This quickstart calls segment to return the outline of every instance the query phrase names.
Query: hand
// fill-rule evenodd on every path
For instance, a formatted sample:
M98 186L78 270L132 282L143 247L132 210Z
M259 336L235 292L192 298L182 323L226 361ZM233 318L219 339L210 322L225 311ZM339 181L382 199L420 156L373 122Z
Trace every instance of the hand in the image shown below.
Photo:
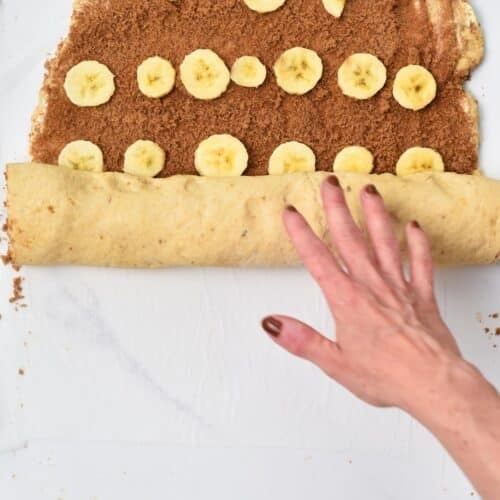
M473 481L485 500L500 498L500 398L496 389L487 382L476 369L462 358L455 340L441 318L433 289L433 268L430 245L425 234L416 222L409 223L406 229L410 278L406 279L403 269L400 247L382 198L374 186L365 186L360 196L369 238L364 238L351 216L337 178L332 175L322 186L322 196L332 243L337 253L336 257L313 232L303 217L291 206L284 213L285 226L302 260L323 291L336 323L336 341L330 340L307 325L295 319L278 315L263 319L263 327L278 344L293 354L310 361L363 400L374 405L400 407L418 419L434 433Z
M290 207L284 212L284 222L298 253L324 293L335 320L337 341L333 342L303 323L289 317L277 316L264 320L263 326L280 345L292 353L312 362L363 400L376 406L397 406L405 408L414 401L416 386L420 392L430 392L447 376L446 371L461 357L456 342L440 316L433 289L433 267L429 243L422 229L414 222L407 226L407 236L410 265L410 280L405 279L399 245L383 201L374 186L367 186L360 195L369 236L367 241L353 221L337 178L332 176L322 185L322 195L332 242L339 254L337 259L316 236L301 215Z

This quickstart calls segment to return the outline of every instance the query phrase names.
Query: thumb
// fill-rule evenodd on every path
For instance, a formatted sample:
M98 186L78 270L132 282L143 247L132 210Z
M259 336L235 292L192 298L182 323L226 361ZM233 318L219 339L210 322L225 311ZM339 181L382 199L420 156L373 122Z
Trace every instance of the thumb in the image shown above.
M272 316L265 318L262 322L262 327L276 343L292 354L309 361L317 366L332 378L336 379L340 369L341 357L341 350L337 343L332 341L321 334L308 325L293 318L282 316Z

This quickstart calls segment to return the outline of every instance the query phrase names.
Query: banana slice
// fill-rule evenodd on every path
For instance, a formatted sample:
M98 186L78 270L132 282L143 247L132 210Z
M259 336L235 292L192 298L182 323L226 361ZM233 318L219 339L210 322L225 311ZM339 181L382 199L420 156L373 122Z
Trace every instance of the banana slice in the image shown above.
M114 94L115 90L114 75L105 65L95 61L83 61L69 70L65 78L64 87L67 96L72 103L80 107L92 107L99 106L108 102Z
M230 73L223 60L214 52L208 49L199 49L186 56L180 67L180 71L181 79L187 91L196 98L204 100L211 100L220 97L227 89L230 82Z
M323 64L321 59L315 51L300 47L296 47L286 51L279 57L274 66L274 70L277 80L278 85L287 93L295 95L303 95L309 92L317 85L323 74Z
M374 159L372 153L366 148L358 146L349 146L340 151L336 156L333 167L334 172L339 173L353 173L368 174L372 172L374 167Z
M146 96L152 98L161 98L167 95L173 90L175 83L176 72L170 61L157 56L146 59L137 69L137 80L140 91Z
M250 9L255 11L259 13L266 13L274 11L283 6L286 0L244 0L244 2Z
M195 153L195 167L201 176L215 177L224 177L241 176L247 168L248 164L249 156L243 143L236 138L228 134L214 135L201 142Z
M148 140L139 140L130 146L125 153L124 166L124 172L133 175L143 177L154 177L160 173L164 168L166 156L165 151L157 144Z
M393 95L396 100L402 107L415 111L421 110L427 106L435 99L437 92L437 83L432 73L422 66L416 65L410 65L400 69L396 76L393 88Z
M385 65L376 57L367 53L356 53L347 58L338 70L338 83L342 91L346 96L361 100L369 99L378 93L385 85L387 78L387 71Z
M338 18L341 17L342 14L345 6L346 0L323 0L323 4L328 13Z
M237 84L244 87L256 88L263 84L267 75L266 67L262 63L257 57L249 56L244 56L237 59L231 69L231 79Z
M104 164L103 154L100 148L91 142L82 140L77 140L66 145L61 151L58 160L58 165L78 170L92 172L102 172Z
M403 153L397 163L396 170L397 175L402 176L431 171L442 172L445 170L443 159L440 153L430 148L414 147Z
M312 149L306 145L296 141L292 141L279 145L270 157L268 171L270 175L279 175L297 173L306 173L315 171L316 163L316 158Z

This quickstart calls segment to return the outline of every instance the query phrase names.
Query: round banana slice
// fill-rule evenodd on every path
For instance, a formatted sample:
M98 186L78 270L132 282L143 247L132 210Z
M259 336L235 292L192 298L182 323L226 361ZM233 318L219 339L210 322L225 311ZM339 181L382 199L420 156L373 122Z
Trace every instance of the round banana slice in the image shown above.
M312 149L303 143L292 141L279 145L270 157L268 171L270 175L278 175L298 173L307 173L314 172L316 167L316 158Z
M437 92L437 83L432 73L422 66L416 65L410 65L401 69L397 74L394 82L393 91L393 95L396 100L402 107L415 111L421 110L427 106L435 99Z
M161 98L167 95L173 90L175 84L176 72L169 60L156 56L147 59L141 63L137 70L137 80L140 91L146 96L152 98Z
M186 56L180 67L180 71L181 79L187 91L193 96L198 99L205 100L211 100L220 97L227 89L230 82L230 73L224 62L216 53L209 49L199 49Z
M443 172L445 169L444 161L440 153L431 148L413 147L402 154L396 165L396 171L397 175L402 176L431 171L438 172Z
M340 151L336 156L333 167L334 172L339 173L353 173L368 174L372 172L374 167L374 159L372 153L366 148L358 146L349 146Z
M124 166L124 172L133 175L143 177L154 177L160 173L164 168L166 156L165 151L157 144L148 140L139 140L130 146L125 153Z
M378 93L385 85L387 78L387 71L385 65L376 57L367 53L357 53L348 57L341 66L338 71L338 83L344 95L360 100L369 99Z
M274 11L283 6L286 0L244 0L244 2L250 9L255 11L259 13L266 13Z
M262 63L257 57L249 56L244 56L237 59L231 69L231 79L238 85L250 88L256 88L262 85L266 79L267 73L266 67Z
M309 92L317 85L323 74L323 64L321 59L315 51L300 47L295 47L286 51L279 57L274 66L274 70L277 80L278 85L286 92L293 95L303 95Z
M345 6L346 0L323 0L323 4L328 13L338 18L341 17L342 14Z
M80 107L92 107L99 106L108 102L114 94L115 90L114 75L105 65L95 61L83 61L69 70L65 78L64 87L67 96L72 103Z
M76 140L66 145L61 151L58 160L58 165L77 170L92 172L102 172L104 165L103 154L100 148L92 142L81 140Z
M223 134L219 135L214 135L201 142L195 153L195 167L199 174L203 176L214 177L232 177L241 176L247 168L249 157L248 153L243 143L236 138L228 134Z

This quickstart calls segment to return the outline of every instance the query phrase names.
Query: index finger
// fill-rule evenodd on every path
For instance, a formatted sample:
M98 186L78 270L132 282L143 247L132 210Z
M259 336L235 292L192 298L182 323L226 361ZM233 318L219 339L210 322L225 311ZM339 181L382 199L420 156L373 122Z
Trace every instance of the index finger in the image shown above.
M320 238L316 235L302 215L296 211L295 207L287 207L283 215L284 224L291 239L301 259L306 267L325 294L330 302L337 295L340 287L345 287L350 281L348 277L341 268L339 264L334 256Z

